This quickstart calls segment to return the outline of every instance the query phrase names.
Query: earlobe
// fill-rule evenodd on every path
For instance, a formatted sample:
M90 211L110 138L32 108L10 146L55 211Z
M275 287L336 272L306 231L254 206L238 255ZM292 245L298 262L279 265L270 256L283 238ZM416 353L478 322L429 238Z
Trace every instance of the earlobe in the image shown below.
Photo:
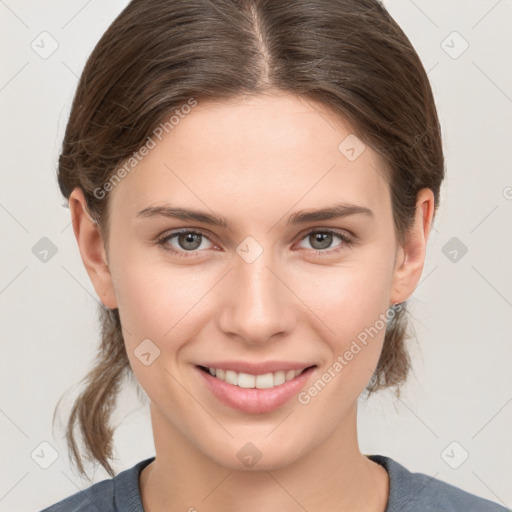
M426 252L426 247L430 231L434 210L434 196L432 190L426 188L418 191L414 223L410 230L407 234L403 245L398 248L395 268L393 276L392 292L390 299L390 303L400 303L405 301L412 295L420 280L424 265Z
M111 309L117 308L117 303L114 291L111 272L108 266L107 257L98 223L88 211L87 204L82 190L78 186L72 192L69 198L69 207L71 212L73 229L77 242L82 260L93 286L101 301L105 306Z

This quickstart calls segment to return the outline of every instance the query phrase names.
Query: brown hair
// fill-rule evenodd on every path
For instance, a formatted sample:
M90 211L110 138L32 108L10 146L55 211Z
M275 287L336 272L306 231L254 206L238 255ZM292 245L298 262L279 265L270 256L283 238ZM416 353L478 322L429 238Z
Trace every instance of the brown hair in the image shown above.
M276 90L294 94L324 105L347 122L358 137L380 154L387 166L386 175L391 191L396 237L401 243L413 223L418 190L427 187L434 192L436 213L444 172L441 133L432 92L426 73L418 56L407 37L381 4L374 0L133 0L112 23L92 52L81 75L66 130L58 166L58 184L66 200L76 186L83 190L89 211L97 220L106 248L108 244L108 194L104 199L97 192L146 140L165 117L194 98L200 101L219 101ZM96 459L112 477L114 472L111 466L113 430L109 424L120 384L131 369L125 350L118 311L100 308L101 342L96 365L84 380L86 386L76 400L69 417L66 434L68 446L81 474L86 475L73 430L78 424L88 460ZM410 359L404 343L409 337L406 304L401 303L387 324L383 348L377 368L366 390L368 395L380 389L394 387L397 394L410 369Z

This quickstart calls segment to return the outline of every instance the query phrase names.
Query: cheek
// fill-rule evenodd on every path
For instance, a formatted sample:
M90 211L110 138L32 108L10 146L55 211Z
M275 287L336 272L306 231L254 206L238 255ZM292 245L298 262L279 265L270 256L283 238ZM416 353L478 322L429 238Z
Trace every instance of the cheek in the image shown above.
M368 260L354 261L331 269L320 268L311 273L303 272L296 282L296 289L301 290L298 295L305 298L305 303L330 329L332 336L342 342L371 326L378 320L380 314L385 313L388 307L392 280L391 269L392 259L386 260L383 255L381 261L373 262Z
M206 285L191 284L191 277L181 269L173 270L156 263L151 264L146 260L133 257L125 257L117 268L117 277L116 294L118 294L118 305L123 327L123 333L127 354L135 377L152 401L157 404L167 404L170 410L182 410L185 405L180 401L183 394L173 377L179 378L176 373L177 361L182 347L195 335L194 326L199 324L198 317L201 313L201 304L199 300L205 292Z
M330 371L336 373L336 381L341 384L348 395L358 395L366 385L375 369L381 352L385 334L391 284L391 274L392 258L387 259L382 252L382 258L374 260L368 259L363 262L332 269L327 276L326 269L320 269L316 276L303 275L301 280L303 293L308 289L307 304L324 325L325 340L329 346L330 361L326 361L328 368L336 362L340 363Z
M175 357L183 344L195 335L195 326L200 326L206 308L208 304L207 296L212 287L212 276L204 272L199 272L192 266L173 267L162 264L162 260L150 262L147 256L127 254L116 268L116 293L120 315L126 331L124 335L127 348L132 351L145 339L149 338L157 345L169 363Z

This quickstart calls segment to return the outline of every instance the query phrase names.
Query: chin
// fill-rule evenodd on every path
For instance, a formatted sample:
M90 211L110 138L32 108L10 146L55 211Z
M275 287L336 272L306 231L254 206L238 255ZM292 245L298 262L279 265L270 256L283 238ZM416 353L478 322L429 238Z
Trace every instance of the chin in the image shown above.
M213 453L208 450L203 453L218 464L232 471L270 471L284 468L298 460L300 458L305 447L298 446L298 441L291 436L287 436L287 442L283 444L283 437L277 437L273 440L269 440L267 431L265 434L240 437L230 440L228 444L224 444L221 449Z

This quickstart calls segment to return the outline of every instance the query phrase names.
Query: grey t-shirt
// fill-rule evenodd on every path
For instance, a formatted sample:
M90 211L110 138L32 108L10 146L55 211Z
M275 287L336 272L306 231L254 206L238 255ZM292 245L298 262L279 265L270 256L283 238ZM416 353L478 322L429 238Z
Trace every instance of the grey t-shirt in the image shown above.
M390 489L388 503L385 512L512 512L510 509L462 490L456 487L422 473L412 473L399 463L388 457L380 455L367 455L371 460L382 465L388 471L390 482ZM153 461L154 457L142 461L131 468L120 473L113 478L101 481L41 511L42 512L144 512L139 489L139 476L143 468Z

